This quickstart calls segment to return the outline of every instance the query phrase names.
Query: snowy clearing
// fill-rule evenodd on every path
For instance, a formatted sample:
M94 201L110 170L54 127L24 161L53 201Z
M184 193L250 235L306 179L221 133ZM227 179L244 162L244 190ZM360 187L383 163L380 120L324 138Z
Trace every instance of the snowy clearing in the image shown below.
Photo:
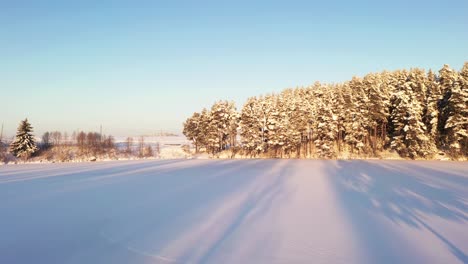
M149 160L90 163L49 164L29 164L0 167L0 263L468 263L468 163L464 162L269 160Z

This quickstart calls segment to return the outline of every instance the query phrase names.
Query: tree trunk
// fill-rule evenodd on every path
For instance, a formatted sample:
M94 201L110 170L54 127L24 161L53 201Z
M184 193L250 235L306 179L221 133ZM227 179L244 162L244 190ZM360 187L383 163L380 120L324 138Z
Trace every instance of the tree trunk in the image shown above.
M376 150L377 136L377 125L375 125L374 128L374 136L373 149L374 155L376 154Z

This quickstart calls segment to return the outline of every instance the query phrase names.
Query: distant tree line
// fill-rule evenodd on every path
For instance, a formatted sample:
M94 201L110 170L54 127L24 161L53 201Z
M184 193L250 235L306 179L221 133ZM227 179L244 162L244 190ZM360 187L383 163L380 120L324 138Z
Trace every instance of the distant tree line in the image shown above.
M78 132L74 132L70 138L66 132L62 134L61 132L57 131L51 132L46 132L42 135L41 148L45 150L53 147L70 146L74 145L78 146L81 152L92 154L97 154L106 152L111 149L115 149L115 141L113 136L108 136L102 135L97 132L86 132L82 131Z
M386 71L368 74L362 78L356 77L347 82L334 84L324 84L317 82L311 86L285 90L278 94L271 94L249 98L240 111L237 111L233 102L221 101L215 103L211 108L196 112L184 122L184 135L192 141L197 152L203 150L215 154L228 148L233 148L253 157L259 156L276 157L307 157L334 158L345 152L365 156L377 156L384 150L395 150L401 157L413 158L432 158L439 150L453 157L468 156L468 62L466 62L460 72L446 65L437 73L415 68L408 70Z
M134 156L144 158L159 155L161 146L157 143L154 150L150 145L146 145L144 141L144 137L140 137L136 149L133 149L133 138L127 138L125 149L119 150L116 145L114 137L102 135L97 132L75 132L70 136L66 133L58 131L46 132L42 135L40 143L37 143L33 134L33 128L27 119L21 121L14 140L9 147L9 152L14 156L21 159L26 160L33 156L42 156L47 159L63 161L70 160L76 157L90 156L109 155L115 156L118 153L122 153L129 157ZM6 159L6 144L0 136L0 162L8 162Z

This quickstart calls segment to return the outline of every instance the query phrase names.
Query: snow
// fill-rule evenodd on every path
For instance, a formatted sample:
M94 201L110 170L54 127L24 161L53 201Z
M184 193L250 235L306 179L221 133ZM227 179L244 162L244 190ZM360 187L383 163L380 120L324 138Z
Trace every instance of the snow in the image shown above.
M151 160L72 163L64 164L28 164L0 166L0 263L468 263L468 162L402 161L258 160L181 160Z

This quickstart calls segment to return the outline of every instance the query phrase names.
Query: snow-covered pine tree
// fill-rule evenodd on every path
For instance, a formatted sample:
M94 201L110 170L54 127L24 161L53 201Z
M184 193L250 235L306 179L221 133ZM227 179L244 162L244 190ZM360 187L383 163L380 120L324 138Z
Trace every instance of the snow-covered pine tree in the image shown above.
M226 149L228 146L233 144L237 135L238 120L238 116L234 102L222 101L214 103L211 109L212 121L211 119L213 129L217 130L218 139L217 142L219 142L219 151Z
M390 118L392 126L390 147L398 152L403 157L408 157L413 159L419 157L427 157L433 154L433 144L427 136L426 133L426 128L422 121L422 106L412 88L415 85L410 77L408 72L402 72L407 75L406 82L401 83L396 87L396 91L392 96Z
M200 123L201 114L197 112L195 112L192 116L187 119L183 124L183 133L186 137L188 140L192 141L193 145L195 146L195 152L198 153L201 141L201 136L202 138Z
M268 140L267 144L270 151L269 155L273 157L283 157L284 155L291 156L292 152L296 152L301 140L301 136L298 127L299 123L294 119L297 115L296 110L295 96L292 89L287 89L278 95L274 95L267 97L271 109L268 112Z
M342 121L343 131L341 131L341 136L343 140L344 145L341 147L341 151L344 152L352 151L356 142L356 140L352 137L354 136L352 127L354 122L353 117L355 114L355 105L353 101L353 92L349 84L349 82L345 82L341 87L341 91L344 102L343 101L343 106L342 117L341 115Z
M290 158L295 152L295 156L299 157L306 152L301 153L301 145L307 134L307 130L308 118L304 103L303 94L304 90L297 88L295 89L288 89L282 92L281 95L285 103L281 109L281 116L283 117L281 121L282 125L282 134L284 137L283 141L286 143L282 147L283 152Z
M278 95L271 94L271 95L250 98L244 106L241 113L241 132L243 147L248 153L255 156L261 153L268 153L271 155L275 155L280 142L278 140L280 125L280 111L277 107Z
M370 117L369 120L370 138L372 150L375 156L377 151L381 151L385 142L386 130L389 113L389 90L387 84L388 72L384 72L379 74L370 74L365 77L363 83L367 85L368 109Z
M308 157L309 153L310 132L310 116L309 118L310 113L308 109L308 93L306 88L298 88L294 90L294 95L295 113L293 117L293 121L296 126L296 130L298 131L300 139L300 146L297 151L297 157Z
M279 134L280 136L281 122L280 112L278 108L278 104L279 96L275 94L271 94L264 96L261 102L261 107L260 111L261 117L263 138L265 142L263 152L268 154L273 157L278 154L278 149L280 141L278 139Z
M307 136L305 144L306 146L306 155L309 157L315 156L316 152L315 144L315 140L318 138L318 134L315 128L318 123L318 104L319 98L323 94L320 92L321 86L320 82L315 82L313 85L306 88L302 99L304 102L304 111L306 111L307 127Z
M222 121L224 121L224 114L223 107L215 103L211 108L209 112L209 119L208 126L205 126L206 129L204 134L207 138L208 148L210 148L212 153L213 154L217 153L224 149L224 144L226 137L225 133L226 129L226 124Z
M338 117L334 114L332 110L331 97L331 91L326 88L327 87L322 87L316 94L320 94L317 107L317 117L316 122L314 125L314 133L316 133L314 142L318 153L320 157L325 158L332 158L336 157L335 142L338 131L337 123Z
M336 127L335 144L337 148L337 152L341 152L343 150L345 130L345 97L343 93L343 85L339 84L333 84L328 87L331 109L332 113L336 120L335 123Z
M240 126L243 149L251 156L255 156L263 152L265 147L265 141L264 124L262 114L262 109L260 101L264 99L251 96L244 105L241 111L241 119Z
M266 130L267 147L266 151L268 151L267 155L271 157L280 157L282 154L282 148L285 144L285 137L284 137L286 126L285 128L286 119L284 109L284 105L283 98L279 95L270 95L272 96L267 96L265 101L266 125L265 132Z
M217 123L213 116L212 112L203 108L201 116L201 129L202 141L208 153L216 154L220 150L221 144Z
M461 151L463 155L468 156L468 121L467 123L468 115L468 62L465 62L463 67L459 74L460 80L461 90L461 94L464 101L464 108L462 112L464 122L464 126L459 127L459 131L463 133L465 133L465 136L460 133L459 133L464 139L465 140L461 139L460 142L461 147Z
M423 130L417 135L418 143L418 148L417 152L419 156L424 157L429 157L433 155L436 151L436 147L435 140L431 137L431 133L427 126L424 123L424 115L426 112L426 104L427 100L428 86L426 86L427 80L427 75L423 69L414 68L409 71L408 81L407 79L408 86L413 96L413 104L418 104L414 107L415 112L414 115L417 122L417 129Z
M438 106L439 112L438 121L437 125L439 134L439 144L442 148L446 150L450 149L450 145L448 133L446 126L448 120L451 114L453 114L449 106L450 97L452 96L452 89L458 81L458 76L457 72L451 69L449 65L445 64L439 72L439 76L438 80L440 87L441 93L442 95L438 102Z
M423 105L422 121L425 124L427 133L430 138L430 140L437 144L438 135L437 126L437 122L439 114L437 104L441 96L440 88L437 82L436 75L430 69L425 80L426 91L425 98Z
M468 70L468 64L466 63L458 76L458 80L453 83L451 89L451 95L448 99L446 110L448 117L447 121L445 125L445 130L447 134L447 143L452 153L456 156L466 154L466 144L468 140L468 88L467 84Z
M240 113L238 112L234 102L229 102L230 106L228 107L229 111L228 125L229 143L230 147L235 147L237 146L237 142L238 132L240 124Z
M15 139L10 146L10 152L18 158L27 159L38 150L36 145L34 136L32 135L33 129L27 118L21 122L17 130L17 133Z
M443 96L439 102L439 109L438 128L440 135L440 146L449 151L456 156L466 153L465 147L467 139L466 122L467 124L467 98L467 94L465 82L466 70L466 62L462 70L459 74L447 65L445 65L439 72L439 81Z
M367 146L368 128L370 126L368 106L369 102L368 98L363 87L362 79L354 77L349 83L350 93L347 97L348 97L346 117L347 120L345 124L346 135L344 140L351 148L352 153L356 152L361 155Z
M226 109L232 109L229 105L218 103L210 111L204 110L200 115L200 120L198 125L200 138L196 140L210 152L222 150L229 144L234 145L238 123L240 118L241 143L245 153L254 155L263 154L274 156L286 154L289 158L295 151L297 157L310 157L316 155L323 157L334 157L337 152L352 150L360 155L383 150L385 148L396 149L403 157L428 157L436 150L434 142L438 142L437 147L446 150L450 149L453 153L464 154L468 151L467 111L468 62L459 74L446 65L439 71L440 77L430 72L426 75L425 70L415 69L367 74L364 78L355 78L342 84L323 85L318 82L307 88L286 89L282 93L250 98L243 107L240 114ZM188 120L184 126L188 126Z

